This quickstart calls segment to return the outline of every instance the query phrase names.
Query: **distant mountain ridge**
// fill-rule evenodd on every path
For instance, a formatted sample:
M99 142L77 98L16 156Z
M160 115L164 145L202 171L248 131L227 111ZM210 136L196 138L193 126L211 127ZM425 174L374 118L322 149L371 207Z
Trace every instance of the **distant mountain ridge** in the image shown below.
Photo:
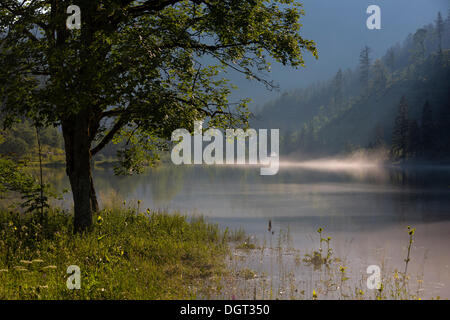
M370 50L362 49L358 69L339 70L333 78L325 82L314 84L308 87L284 93L280 98L266 104L256 116L252 126L268 128L279 128L282 138L280 150L281 154L298 154L316 156L345 153L361 148L370 148L381 145L391 148L395 119L401 99L404 95L408 105L408 121L417 122L420 127L424 105L428 101L434 121L435 147L434 156L448 157L450 149L449 129L450 121L450 14L445 20L440 17L435 22L417 30L414 34L409 35L402 45L398 44L390 48L382 58L374 61L370 60Z

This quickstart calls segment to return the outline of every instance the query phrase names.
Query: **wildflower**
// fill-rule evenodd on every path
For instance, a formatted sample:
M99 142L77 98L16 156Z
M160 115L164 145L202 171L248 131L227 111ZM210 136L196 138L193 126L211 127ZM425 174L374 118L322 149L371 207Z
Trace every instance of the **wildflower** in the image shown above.
M397 269L394 273L394 278L395 280L399 280L399 275Z
M101 225L103 222L103 218L99 215L97 218L97 224Z
M360 289L359 290L359 295L362 295L360 296L364 295L364 291Z
M319 227L317 231L318 233L322 233L323 232L323 228Z
M317 299L317 294L315 290L313 290L313 299Z
M348 267L340 266L339 268L340 272L344 273L346 268Z
M146 212L148 213L146 214L150 214L150 209L147 208Z

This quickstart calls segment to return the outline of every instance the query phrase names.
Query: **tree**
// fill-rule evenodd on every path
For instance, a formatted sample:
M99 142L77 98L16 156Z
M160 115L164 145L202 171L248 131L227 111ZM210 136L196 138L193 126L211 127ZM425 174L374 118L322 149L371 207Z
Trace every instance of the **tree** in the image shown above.
M334 103L335 105L339 105L342 103L343 97L342 86L343 88L343 73L341 69L339 69L335 76L333 83L333 87Z
M384 146L385 145L384 136L384 130L383 126L379 123L375 126L374 131L375 139L373 145L374 148L379 148Z
M391 148L391 152L392 156L396 159L405 159L407 154L408 139L409 131L408 108L407 102L405 96L403 96L399 104L397 114L394 125L392 140Z
M368 88L369 79L370 63L370 49L367 45L361 50L360 55L360 79L362 88L364 93L367 94Z
M283 154L287 155L293 151L293 143L292 145L293 138L293 134L292 130L288 129L287 129L282 137L281 145L282 147L280 149Z
M423 61L425 58L425 44L424 44L427 33L427 30L423 28L417 30L413 37L413 40L416 48L415 49L415 59L418 60Z
M281 64L297 67L304 66L303 52L310 52L317 58L315 43L299 36L299 20L304 13L298 1L286 0L141 0L78 0L77 4L81 10L81 29L68 30L66 26L67 8L73 2L66 0L38 0L30 1L2 0L0 4L0 71L2 111L8 115L5 125L10 125L16 117L25 115L41 126L61 126L66 156L66 171L69 177L74 201L74 231L84 231L92 225L92 212L98 210L98 206L91 172L91 158L113 140L126 142L119 156L126 173L139 173L143 160L152 160L158 147L163 147L175 128L193 129L193 120L208 118L210 127L247 127L249 114L246 99L231 103L227 98L232 88L221 72L231 69L271 87L272 83L259 75L269 70L268 55Z
M374 62L373 67L373 88L376 94L380 93L386 88L387 78L386 74L386 70L381 60L379 59L378 59Z
M444 30L444 22L440 11L438 14L436 22L436 31L438 39L438 51L440 58L442 55L442 41Z
M421 126L422 152L425 157L432 157L433 151L434 150L435 128L434 121L433 123L432 109L428 101L426 101L423 108L422 113Z
M29 151L28 149L28 145L23 139L19 137L14 137L12 136L5 140L1 145L0 143L0 153L12 156L19 158L23 156Z
M395 59L395 50L392 46L388 51L387 53L386 60L386 64L391 72L393 72L395 69L396 62Z

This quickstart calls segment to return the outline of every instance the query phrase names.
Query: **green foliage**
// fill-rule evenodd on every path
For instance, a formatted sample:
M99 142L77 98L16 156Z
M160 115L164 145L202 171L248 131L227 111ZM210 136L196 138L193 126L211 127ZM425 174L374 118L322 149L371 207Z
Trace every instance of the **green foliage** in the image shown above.
M189 221L183 216L165 213L137 214L134 209L114 209L99 212L96 218L93 233L73 235L72 230L73 226L71 217L68 213L57 210L49 210L47 223L44 227L31 215L25 216L10 212L0 211L0 299L179 299L194 298L208 288L208 277L222 273L222 261L227 248L216 225L207 224L202 218ZM68 290L66 286L66 268L71 265L78 265L81 270L81 290Z
M171 132L177 128L192 128L194 119L207 118L212 126L221 127L247 126L248 112L247 108L248 98L233 103L227 99L233 87L223 75L226 70L237 71L270 87L271 83L259 75L270 69L269 56L280 63L297 67L304 66L303 52L309 52L318 57L314 42L300 37L300 19L304 13L299 3L293 0L187 1L114 1L106 3L98 0L79 3L83 16L81 30L68 31L65 27L67 0L56 7L48 0L27 2L19 6L16 0L5 0L0 7L0 30L9 30L1 35L2 47L0 51L0 81L4 84L0 89L5 125L11 125L17 117L26 116L41 124L68 127L82 123L73 117L82 113L89 119L89 133L94 155L113 139L122 137L131 143L152 138L170 139ZM121 155L126 172L133 171L145 154L151 160L156 153L143 147L141 153L125 145ZM129 141L129 135L138 138ZM134 155L139 160L130 160ZM143 144L135 143L136 148Z
M19 205L27 212L32 212L40 210L42 213L42 210L49 207L48 202L48 195L56 197L56 194L52 193L48 184L39 184L33 176L26 172L23 164L16 162L12 160L0 157L0 192L3 193L11 192L20 194L22 200Z
M124 148L119 154L119 163L125 168L114 171L129 174L141 172L144 164L155 160L160 141L170 141L172 132L179 128L193 129L194 120L206 119L210 127L248 127L249 111L247 107L249 100L228 101L234 87L223 74L230 71L261 82L270 87L274 87L262 74L270 70L269 59L294 67L304 67L304 52L318 57L315 43L300 36L300 19L304 13L299 2L292 0L217 0L200 1L178 0L146 1L116 0L107 2L99 0L83 1L78 4L82 13L81 30L67 30L65 23L69 1L36 0L19 3L15 0L2 0L0 7L0 89L1 113L5 115L4 126L10 126L19 118L27 117L40 127L61 126L65 143L66 167L73 192L75 228L77 232L88 229L92 225L91 212L97 209L95 191L92 187L91 158L112 141Z
M23 120L13 123L11 127L1 131L3 138L0 142L0 154L22 159L27 158L37 158L37 144L35 127L31 124L29 120L21 119ZM62 154L63 140L62 135L57 128L49 127L40 130L40 135L42 143L43 149L45 152L44 157L49 161L52 155L54 156Z
M24 173L23 168L19 163L12 160L0 157L0 192L5 192L10 191L22 193L32 188L35 183L35 181L31 176Z

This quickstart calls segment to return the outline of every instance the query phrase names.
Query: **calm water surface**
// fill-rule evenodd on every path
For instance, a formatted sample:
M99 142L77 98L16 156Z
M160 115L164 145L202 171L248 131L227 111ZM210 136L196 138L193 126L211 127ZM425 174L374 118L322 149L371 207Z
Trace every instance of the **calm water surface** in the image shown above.
M280 172L274 176L260 176L258 168L199 166L176 167L166 166L149 170L143 175L131 177L115 177L109 169L95 171L96 189L104 205L112 202L121 203L124 198L129 203L135 203L140 198L142 211L146 207L174 210L189 214L200 214L223 227L237 228L241 227L261 241L276 237L280 230L288 230L294 247L305 253L318 247L317 228L323 227L332 240L335 255L345 259L353 271L364 273L368 265L374 264L403 271L408 239L406 228L409 224L417 229L409 269L412 275L424 275L425 297L440 296L450 298L450 168L427 167L404 169L373 166L341 166L310 163L306 165L289 165L280 168ZM52 178L59 188L67 187L67 179L61 170L56 170ZM267 231L269 219L271 219L274 235ZM67 206L71 199L66 199Z

